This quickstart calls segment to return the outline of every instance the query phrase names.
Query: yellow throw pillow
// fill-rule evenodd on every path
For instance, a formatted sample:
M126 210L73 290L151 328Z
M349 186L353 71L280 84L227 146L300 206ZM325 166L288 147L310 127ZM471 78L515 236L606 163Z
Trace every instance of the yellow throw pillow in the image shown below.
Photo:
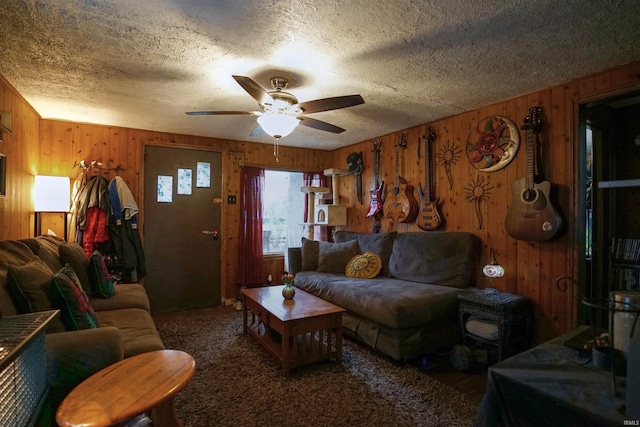
M376 254L372 252L367 252L354 256L348 263L346 269L346 276L354 278L374 278L380 273L382 266L381 258Z

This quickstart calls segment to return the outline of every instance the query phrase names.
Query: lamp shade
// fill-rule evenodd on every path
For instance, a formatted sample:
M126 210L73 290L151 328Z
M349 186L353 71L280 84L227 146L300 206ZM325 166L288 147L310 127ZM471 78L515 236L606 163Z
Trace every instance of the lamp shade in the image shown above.
M258 117L257 121L265 132L271 136L277 138L281 138L290 134L297 126L300 120L293 116L282 113L268 112Z
M39 175L35 177L35 212L69 212L70 208L70 181L68 177L50 176L43 176Z
M505 269L496 261L494 248L490 249L491 262L483 267L483 274L491 279L496 278L503 277L505 273Z

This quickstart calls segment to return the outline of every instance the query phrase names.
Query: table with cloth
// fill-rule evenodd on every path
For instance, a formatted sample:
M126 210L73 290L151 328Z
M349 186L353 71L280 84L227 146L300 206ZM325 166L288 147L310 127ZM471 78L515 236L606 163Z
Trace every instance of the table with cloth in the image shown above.
M584 325L566 334L503 361L489 368L488 373L487 391L480 405L474 426L583 426L587 425L610 426L623 426L637 421L625 414L625 378L616 377L617 397L614 393L611 372L595 367L587 354L565 345L566 341L590 329Z

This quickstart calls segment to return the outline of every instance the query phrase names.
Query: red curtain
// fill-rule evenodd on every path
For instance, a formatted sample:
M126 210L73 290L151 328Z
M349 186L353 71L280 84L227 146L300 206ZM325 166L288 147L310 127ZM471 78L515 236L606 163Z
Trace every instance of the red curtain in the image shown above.
M331 181L323 173L313 172L311 173L303 173L303 180L304 186L308 186L329 187L331 191ZM314 229L314 240L329 241L329 237L333 228L334 227L324 227L316 226ZM305 193L305 197L304 216L303 221L313 221L313 213L311 213L311 218L309 218L308 205L308 199L309 195ZM333 203L337 203L337 201L333 201Z
M266 275L263 263L263 257L262 234L263 230L262 223L263 218L262 195L264 187L264 169L252 167L243 167L241 170L240 203L240 216L238 236L238 253L236 283L248 287L266 285Z

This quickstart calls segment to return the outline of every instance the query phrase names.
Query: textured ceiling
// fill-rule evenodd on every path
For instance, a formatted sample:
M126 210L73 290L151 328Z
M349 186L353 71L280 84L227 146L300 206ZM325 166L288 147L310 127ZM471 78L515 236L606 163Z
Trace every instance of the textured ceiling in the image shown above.
M315 113L309 116L348 129L342 134L334 134L300 126L280 144L322 149L333 149L438 119L640 59L640 0L387 0L110 0L1 0L0 5L0 71L43 117L248 141L271 142L269 136L248 137L256 122L252 116L186 116L186 110L257 110L257 103L230 77L234 74L249 76L268 89L270 76L283 75L292 81L288 89L300 101L361 93L366 104L334 111Z

